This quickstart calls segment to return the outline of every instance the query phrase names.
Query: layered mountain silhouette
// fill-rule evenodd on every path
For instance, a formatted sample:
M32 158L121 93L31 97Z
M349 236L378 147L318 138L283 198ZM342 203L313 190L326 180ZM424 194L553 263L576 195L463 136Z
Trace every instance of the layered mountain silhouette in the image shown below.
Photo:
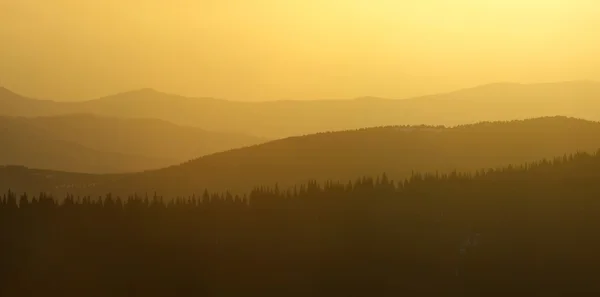
M588 81L575 81L558 83L530 84L498 83L442 94L399 100L365 97L349 100L284 101L260 102L240 102L209 98L190 98L162 93L151 89L134 91L83 102L55 102L24 98L7 90L0 91L0 114L26 116L37 116L76 113L91 113L110 116L156 118L180 124L200 127L212 131L235 131L272 138L277 138L315 133L326 131L354 129L377 126L417 124L440 125L468 124L483 121L499 121L561 115L600 121L600 83Z
M108 172L130 172L153 168L159 168L168 164L170 160L122 153L102 151L56 137L44 129L22 120L9 118L0 118L0 136L2 140L0 147L0 164L29 166L36 168L42 168L80 172L91 172L95 173Z
M208 154L255 144L266 141L260 138L241 134L209 132L198 128L175 125L161 120L149 119L124 119L109 117L103 117L86 114L29 118L17 117L0 117L0 136L4 140L0 149L0 164L19 165L37 168L93 173L107 173L132 172L159 168L179 163Z
M409 177L415 172L433 172L446 173L454 170L467 171L504 166L508 164L520 164L580 151L596 151L600 146L600 123L565 117L545 117L533 119L504 122L486 122L449 128L436 126L394 126L324 133L288 138L253 146L205 156L180 165L140 173L119 175L83 175L32 170L21 168L5 168L1 170L0 189L12 187L15 191L47 191L55 193L102 194L109 192L122 195L149 193L155 192L167 196L200 194L207 188L212 191L246 192L257 186L278 184L282 189L311 180L349 180L359 176L386 173L391 178L397 180Z

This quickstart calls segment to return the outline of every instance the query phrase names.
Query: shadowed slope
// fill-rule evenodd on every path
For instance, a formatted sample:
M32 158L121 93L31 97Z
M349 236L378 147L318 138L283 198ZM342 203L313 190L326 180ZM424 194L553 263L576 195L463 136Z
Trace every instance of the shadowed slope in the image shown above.
M274 141L266 144L204 157L182 165L132 176L117 187L132 187L138 191L149 189L164 193L177 193L184 194L201 191L205 187L218 190L244 191L255 185L271 185L277 182L284 187L311 179L322 180L330 179L337 180L350 179L359 174L375 175L386 171L392 178L405 178L415 171L429 171L473 170L485 167L494 167L512 163L521 163L577 151L594 151L600 147L600 123L560 117L520 121L477 124L452 128L432 127L385 127L319 134Z
M80 192L128 194L157 192L166 196L199 194L206 188L216 191L229 190L236 193L248 191L254 186L279 184L281 188L310 180L348 180L360 175L375 175L385 172L395 180L409 177L413 171L427 172L461 170L466 171L501 166L512 163L522 163L578 151L596 151L600 146L600 123L562 117L550 117L521 121L485 123L448 128L438 127L386 127L317 134L274 141L268 143L206 156L177 166L136 174L124 175L109 182L98 176L98 186Z
M165 158L172 160L172 164L179 163L208 154L265 142L267 139L236 133L224 133L207 131L194 127L176 125L162 120L145 118L131 119L108 117L103 117L86 114L78 114L56 117L41 117L28 119L31 123L52 133L59 138L79 143L85 146L105 151L144 155L152 157Z
M145 119L125 119L101 117L84 114L52 117L26 118L16 118L0 117L0 134L6 141L0 149L0 164L23 165L38 168L94 173L129 172L160 168L178 163L207 154L258 143L264 140L258 138L240 134L214 133L191 127L178 126L161 120Z
M19 165L45 169L50 169L79 172L101 173L112 172L131 172L138 171L144 168L157 168L168 165L170 160L111 152L106 152L89 148L74 142L66 141L55 137L46 131L19 119L7 118L0 117L0 138L4 140L0 146L0 164Z

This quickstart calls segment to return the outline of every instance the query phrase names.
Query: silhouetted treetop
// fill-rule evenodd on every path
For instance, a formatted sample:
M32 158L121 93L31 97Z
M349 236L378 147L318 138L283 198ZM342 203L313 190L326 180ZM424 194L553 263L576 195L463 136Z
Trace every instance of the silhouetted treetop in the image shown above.
M416 173L401 181L393 181L385 174L361 177L346 181L308 182L283 191L277 184L271 187L255 186L244 199L228 192L210 192L204 189L201 195L164 199L156 194L122 197L111 194L96 197L68 195L59 199L43 193L35 196L8 192L0 198L0 273L0 293L4 296L129 296L133 295L154 296L332 296L398 296L413 295L476 296L502 294L514 296L549 295L577 295L600 290L594 268L600 265L600 241L594 236L600 215L600 154L577 153L534 162L472 172Z

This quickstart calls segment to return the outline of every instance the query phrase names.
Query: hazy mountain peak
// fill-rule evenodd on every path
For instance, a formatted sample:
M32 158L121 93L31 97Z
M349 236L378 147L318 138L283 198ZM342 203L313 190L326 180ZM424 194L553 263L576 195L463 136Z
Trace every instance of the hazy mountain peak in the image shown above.
M143 88L107 96L97 99L101 101L113 101L117 102L122 101L139 101L143 102L148 101L158 101L162 102L163 100L172 101L182 102L186 102L190 100L195 100L199 99L203 100L220 101L227 101L225 100L212 98L210 97L191 97L185 96L163 92L152 88ZM97 101L95 100L89 100L92 101Z
M121 94L124 95L129 95L134 96L132 95L145 96L164 96L168 94L155 90L157 89L149 88L143 88L141 89L135 90L123 93Z
M110 100L120 101L125 100L143 100L159 98L170 97L180 97L176 95L170 95L156 90L151 88L142 88L144 89L139 89L120 93L103 97L98 99L103 101Z
M165 94L161 92L160 92L155 89L151 88L144 88L133 91L134 92L144 94Z
M20 98L23 97L19 95L4 87L1 87L0 85L0 99L7 98Z

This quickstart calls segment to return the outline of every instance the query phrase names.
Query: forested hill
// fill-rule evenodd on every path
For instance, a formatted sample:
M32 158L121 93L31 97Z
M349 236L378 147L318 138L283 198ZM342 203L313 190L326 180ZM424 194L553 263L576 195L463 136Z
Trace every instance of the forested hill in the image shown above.
M358 175L374 175L386 172L392 178L400 179L410 176L412 172L448 172L453 170L466 171L522 163L579 151L594 151L600 147L600 123L560 117L553 117L520 121L487 123L450 128L436 127L386 127L317 134L274 141L264 144L203 157L178 166L129 176L119 181L107 185L101 191L138 192L153 192L185 195L192 192L199 192L205 188L243 192L256 185L271 185L278 183L283 188L312 179L319 180L349 180Z
M282 189L313 179L319 181L330 180L349 180L361 175L376 175L385 172L393 179L403 179L415 172L449 172L454 170L465 171L523 163L580 151L596 151L600 146L600 123L562 117L547 117L520 121L502 122L489 122L450 128L421 126L385 127L317 134L290 138L202 157L180 165L158 170L119 176L85 176L85 185L75 181L80 177L61 174L58 180L45 179L40 175L28 174L32 171L21 170L18 177L8 169L0 171L4 177L0 179L1 187L5 189L12 187L17 192L26 191L30 187L38 191L42 190L62 194L68 192L76 194L103 194L109 192L116 194L145 193L156 192L168 197L202 192L206 188L218 191L245 192L258 185L273 185L277 183ZM16 184L24 187L14 188Z
M532 296L583 296L600 290L595 270L600 264L600 240L594 235L600 222L600 155L580 153L555 159L471 173L416 175L398 184L383 176L376 178L363 177L351 182L307 183L286 191L275 188L257 188L244 197L221 193L207 193L172 201L153 196L89 198L35 196L7 194L0 201L0 236L2 240L0 292L1 296L132 296L212 296Z
M191 98L163 93L150 89L133 91L82 102L57 102L25 98L9 91L0 89L0 114L14 116L34 116L85 113L122 117L138 117L162 119L179 124L195 126L212 131L234 131L271 138L278 138L316 133L324 131L354 129L373 126L414 124L447 125L467 124L488 120L510 120L559 115L570 116L592 120L600 120L600 83L583 81L536 84L516 84L506 83L485 85L442 94L398 100L368 98L360 98L353 100L318 100L255 102L232 101L210 98Z

